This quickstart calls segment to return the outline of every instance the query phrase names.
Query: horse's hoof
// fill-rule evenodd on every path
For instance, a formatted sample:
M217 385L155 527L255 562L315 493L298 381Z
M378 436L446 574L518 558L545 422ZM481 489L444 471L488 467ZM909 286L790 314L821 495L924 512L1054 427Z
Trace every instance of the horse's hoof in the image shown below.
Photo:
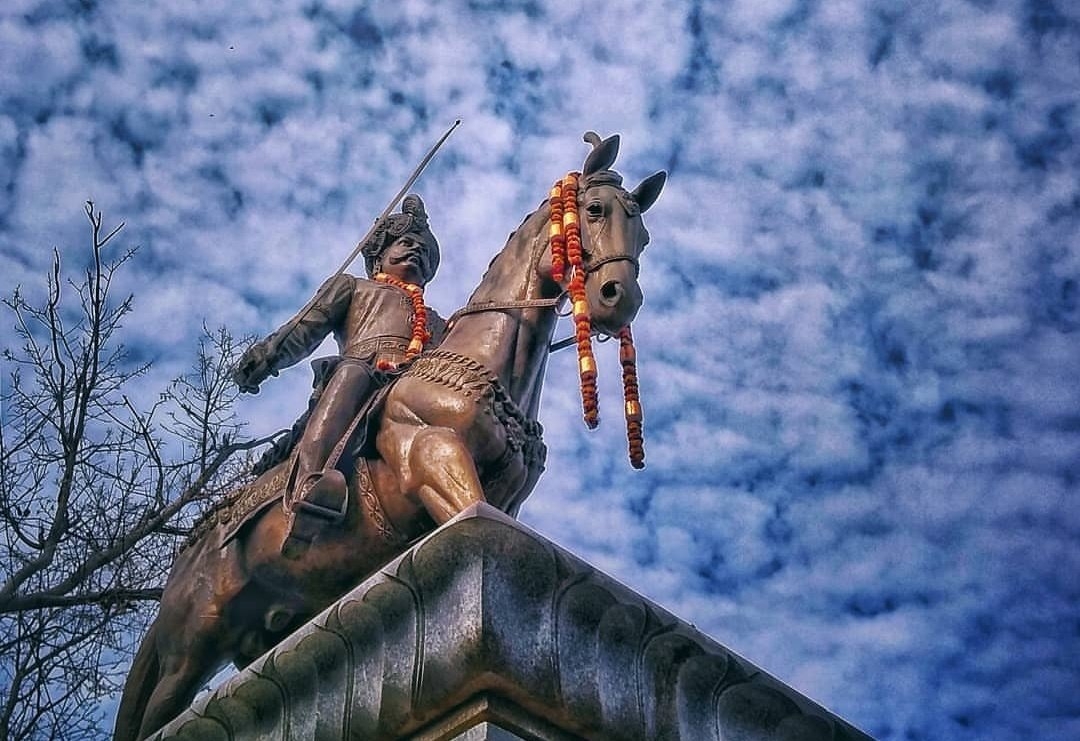
M264 643L256 631L247 631L242 634L240 641L240 647L242 653L259 656L265 649Z

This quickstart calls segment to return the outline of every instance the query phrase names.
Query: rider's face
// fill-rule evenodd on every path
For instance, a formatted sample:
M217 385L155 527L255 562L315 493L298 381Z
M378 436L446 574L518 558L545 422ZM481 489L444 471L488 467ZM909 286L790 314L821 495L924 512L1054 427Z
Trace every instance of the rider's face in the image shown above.
M423 239L414 234L408 233L396 239L385 251L381 257L381 267L382 271L402 281L422 285L426 282L425 278L427 274L428 264L428 249Z

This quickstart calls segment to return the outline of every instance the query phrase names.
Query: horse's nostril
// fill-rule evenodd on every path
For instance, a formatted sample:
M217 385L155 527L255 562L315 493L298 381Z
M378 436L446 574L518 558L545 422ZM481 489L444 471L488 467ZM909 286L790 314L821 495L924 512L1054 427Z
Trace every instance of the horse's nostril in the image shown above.
M616 281L607 281L601 286L600 293L601 302L608 306L613 306L619 302L623 295L624 291L620 282Z

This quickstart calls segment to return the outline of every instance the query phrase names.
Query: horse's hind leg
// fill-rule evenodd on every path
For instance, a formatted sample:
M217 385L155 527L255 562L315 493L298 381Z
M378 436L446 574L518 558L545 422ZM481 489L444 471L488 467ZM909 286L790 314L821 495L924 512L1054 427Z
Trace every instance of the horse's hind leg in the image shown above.
M156 633L157 625L156 620L144 636L126 680L118 711L114 729L113 741L139 741L140 736L139 732L148 703L159 673L159 660L156 642Z
M163 643L167 648L170 636L159 615L146 634L137 654L126 682L117 716L114 732L114 741L139 741L166 724L187 707L196 694L200 684L207 678L209 663L205 652L206 642L201 646L185 646L183 651L172 650L167 656L162 654Z
M190 704L202 684L228 659L229 637L224 613L235 590L235 584L228 578L237 576L230 571L236 567L235 547L224 552L229 557L222 557L216 545L203 542L201 546L178 559L165 589L154 626L146 640L153 640L156 656L156 673L148 677L151 687L142 716L139 738L144 738L174 718Z
M161 671L158 681L150 696L142 722L138 738L144 738L163 726L174 718L188 706L194 698L202 682L208 679L207 664L204 657L196 653L191 654L178 654L162 659Z
M413 437L407 453L407 490L416 492L428 513L440 526L467 507L484 499L483 490L470 451L456 432L447 427L423 427L417 431Z

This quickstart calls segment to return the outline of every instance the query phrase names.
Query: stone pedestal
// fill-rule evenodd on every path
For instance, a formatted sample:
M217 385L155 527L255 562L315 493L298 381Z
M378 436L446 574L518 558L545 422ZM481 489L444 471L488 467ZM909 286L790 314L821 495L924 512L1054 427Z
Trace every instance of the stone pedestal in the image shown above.
M344 739L408 739L438 741L616 739L840 741L870 738L644 598L489 506L478 505L461 514L348 594L284 642L156 733L151 739L329 741Z

